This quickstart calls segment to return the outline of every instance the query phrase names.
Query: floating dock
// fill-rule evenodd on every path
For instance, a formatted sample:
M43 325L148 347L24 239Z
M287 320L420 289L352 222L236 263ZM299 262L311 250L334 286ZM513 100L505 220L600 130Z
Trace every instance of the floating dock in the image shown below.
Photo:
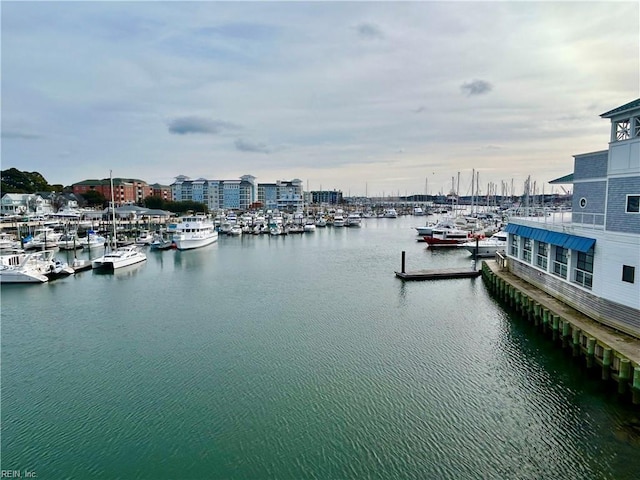
M467 268L461 269L449 268L451 269L424 270L420 270L405 272L395 272L396 277L400 278L403 280L430 280L443 279L466 278L474 278L480 276L482 272L481 271Z
M478 277L482 274L482 270L470 269L469 267L463 268L433 269L435 270L419 270L406 272L405 267L405 262L406 252L402 250L401 272L396 271L395 273L396 277L405 280L432 280L443 279L466 278L473 278Z

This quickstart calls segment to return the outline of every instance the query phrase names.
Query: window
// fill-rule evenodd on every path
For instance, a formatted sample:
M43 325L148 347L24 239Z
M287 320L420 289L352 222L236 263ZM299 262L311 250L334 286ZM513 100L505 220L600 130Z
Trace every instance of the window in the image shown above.
M630 138L630 119L626 119L621 121L615 122L615 130L616 140L619 141L626 140Z
M635 267L633 266L623 265L622 277L622 281L630 283L634 283L635 281Z
M510 250L510 255L517 257L518 255L518 236L516 235L512 235L511 237Z
M580 199L579 204L581 208L585 208L587 204L587 199L583 197L583 198Z
M593 267L594 251L592 247L588 252L578 252L575 272L574 277L574 281L586 288L592 288Z
M532 239L530 238L524 238L523 241L523 248L522 257L526 262L531 263L532 253Z
M640 213L640 195L627 195L626 212L627 213Z
M568 249L561 247L555 247L555 255L553 265L553 274L554 274L562 278L567 278L568 251Z
M543 242L538 242L536 258L536 265L545 271L547 269L548 261L548 244Z

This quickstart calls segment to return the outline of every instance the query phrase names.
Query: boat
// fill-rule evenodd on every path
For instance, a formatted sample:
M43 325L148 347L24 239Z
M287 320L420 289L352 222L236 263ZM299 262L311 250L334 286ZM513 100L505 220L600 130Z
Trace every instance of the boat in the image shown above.
M469 231L453 228L443 227L445 228L433 228L431 236L424 236L424 241L428 243L429 247L456 247L461 244L468 242L470 233Z
M52 228L48 226L42 226L34 230L33 234L26 237L23 241L23 248L26 250L36 249L35 250L57 249L59 248L57 243L62 234L57 232Z
M98 269L111 271L114 270L146 261L148 257L135 245L131 244L114 248L115 245L111 247L112 249L108 252L105 251L103 255L92 260L91 264L93 269ZM110 171L111 195L113 233L114 245L117 244L117 232L115 212L115 205L113 184L113 180Z
M353 212L348 215L345 222L345 225L349 227L359 227L361 226L362 218L359 213L355 212Z
M218 233L215 229L214 223L209 217L204 214L197 214L183 217L179 223L172 225L173 236L172 239L178 250L185 250L199 248L212 244L218 240Z
M76 272L70 266L54 258L54 250L46 250L34 252L21 252L5 255L0 255L0 283L42 283L62 277L70 275Z
M388 208L384 210L383 215L384 218L397 218L397 211L394 209L396 208Z
M229 230L227 234L230 236L241 236L243 232L242 226L238 224L233 224Z
M413 215L416 216L423 216L424 214L424 210L419 206L415 206L413 209Z
M477 237L461 245L463 247L476 257L494 257L497 251L503 251L507 249L508 235L506 231L499 231L489 237L485 238L482 236Z
M343 215L343 214L342 210L337 210L333 218L333 226L336 227L343 227L346 225L346 221Z
M77 236L77 232L71 231L62 235L57 242L57 246L62 250L71 250L82 249L83 246L80 240Z
M138 236L136 237L135 242L136 245L149 245L154 239L154 234L151 232L147 230L142 230Z
M95 269L114 270L148 260L145 254L139 250L138 246L134 245L128 245L119 247L106 253L102 256L92 260L92 268Z
M81 242L83 246L89 248L87 249L104 247L106 243L106 237L98 234L92 230L88 230L86 237L81 238Z
M304 232L309 232L307 233L315 232L316 228L316 225L314 220L312 219L306 222L303 228L304 228Z
M42 252L32 252L30 253L18 253L6 255L0 255L0 283L44 283L50 281L46 274L49 268L44 265L40 260Z
M152 241L149 245L151 250L165 250L173 248L173 244L172 240L165 237L161 233L156 233L154 236Z
M454 220L451 216L445 216L436 222L432 222L428 223L424 226L414 227L416 229L419 236L431 236L434 228L436 229L445 228L456 228Z

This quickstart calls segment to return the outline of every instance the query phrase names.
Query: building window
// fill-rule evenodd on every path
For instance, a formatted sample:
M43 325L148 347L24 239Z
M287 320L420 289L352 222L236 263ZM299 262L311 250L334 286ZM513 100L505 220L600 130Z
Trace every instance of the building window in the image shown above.
M511 237L510 250L510 255L517 257L518 255L518 236L516 235L512 235Z
M568 249L561 247L557 246L555 249L555 255L553 265L553 274L565 279L567 278L568 251Z
M523 246L522 259L528 263L531 263L532 253L532 239L530 238L524 238L523 241Z
M538 242L536 258L536 265L542 269L546 271L548 263L548 244L543 242Z
M616 122L615 123L615 131L616 141L626 140L630 138L630 119L626 119Z
M634 123L633 136L637 138L638 137L640 137L640 117L636 117L633 119Z
M626 213L640 213L640 195L627 195L626 209Z
M576 268L574 272L574 281L586 288L592 288L593 269L594 251L592 247L588 252L578 252L577 257Z
M580 199L579 204L581 208L585 208L587 204L587 199L583 197L583 198Z
M622 277L622 281L624 282L633 283L635 282L635 267L633 266L623 265Z

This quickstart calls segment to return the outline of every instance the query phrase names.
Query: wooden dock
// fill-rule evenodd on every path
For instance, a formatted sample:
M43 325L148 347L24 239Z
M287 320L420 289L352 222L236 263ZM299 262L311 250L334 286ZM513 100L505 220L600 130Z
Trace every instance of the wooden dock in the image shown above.
M429 270L420 270L405 272L403 271L399 272L395 272L396 277L400 278L403 280L430 280L443 279L466 278L474 278L480 276L482 272L480 270L470 269L468 267L463 269L456 268Z
M406 252L402 250L401 263L401 272L396 271L395 273L396 277L405 280L430 280L443 279L466 278L474 278L481 275L483 271L468 267L464 268L454 268L442 269L426 270L406 271L405 266Z

